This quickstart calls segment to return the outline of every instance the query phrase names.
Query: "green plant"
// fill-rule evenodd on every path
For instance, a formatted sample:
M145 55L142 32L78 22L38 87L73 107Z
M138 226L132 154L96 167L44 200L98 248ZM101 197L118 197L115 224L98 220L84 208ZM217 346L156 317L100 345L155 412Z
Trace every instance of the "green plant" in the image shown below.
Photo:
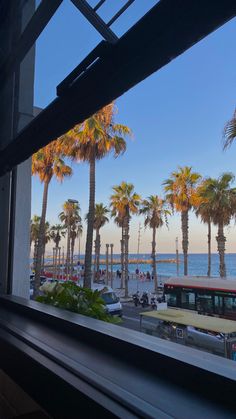
M105 307L105 303L101 297L102 291L93 290L86 288L79 287L73 281L68 281L64 283L55 282L51 283L46 282L39 288L44 294L36 297L37 301L42 303L49 304L53 306L71 311L80 314L91 317L108 322L117 324L122 321L118 318L114 317L107 313Z

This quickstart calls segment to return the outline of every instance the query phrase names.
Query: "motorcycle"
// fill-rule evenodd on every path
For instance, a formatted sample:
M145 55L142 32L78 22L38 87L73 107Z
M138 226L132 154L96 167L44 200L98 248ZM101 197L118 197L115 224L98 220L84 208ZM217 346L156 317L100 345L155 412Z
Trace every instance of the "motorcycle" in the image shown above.
M149 301L147 292L143 292L142 297L140 299L140 303L144 309L145 306L149 306Z
M151 306L151 307L153 310L157 309L157 305L156 298L154 297L152 297L150 302Z
M134 294L132 295L134 296L132 296L135 307L136 307L140 304L140 300L139 291L138 291Z

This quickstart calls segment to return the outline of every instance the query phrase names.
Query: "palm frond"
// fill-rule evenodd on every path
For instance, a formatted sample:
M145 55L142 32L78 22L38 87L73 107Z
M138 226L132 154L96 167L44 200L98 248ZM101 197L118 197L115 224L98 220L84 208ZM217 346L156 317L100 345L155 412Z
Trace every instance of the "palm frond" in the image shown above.
M236 108L235 110L232 119L227 122L224 128L223 135L223 149L225 150L232 145L232 144L236 138Z

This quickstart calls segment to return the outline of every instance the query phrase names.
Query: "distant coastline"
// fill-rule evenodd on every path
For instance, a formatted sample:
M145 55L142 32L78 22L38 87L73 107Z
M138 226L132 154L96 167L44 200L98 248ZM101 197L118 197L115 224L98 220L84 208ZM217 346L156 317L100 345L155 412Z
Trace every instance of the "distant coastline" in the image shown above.
M189 275L198 276L207 276L207 261L208 255L204 253L190 253L188 257L188 263L189 267L188 271ZM166 263L161 263L157 262L157 271L158 275L171 276L177 276L177 264L168 262L168 260L175 259L175 253L157 253L157 261L166 259ZM129 264L129 272L134 274L137 268L138 268L140 272L152 272L152 265L149 263L145 263L150 261L150 253L141 253L140 255L134 254L129 254L129 260L135 259L135 262ZM226 253L225 258L227 274L228 277L236 277L236 253ZM219 277L219 257L217 253L212 253L212 276ZM113 270L116 271L121 269L120 264L116 264L116 260L120 258L120 254L113 254ZM179 258L180 262L179 267L179 275L183 276L183 255L180 253ZM74 263L77 264L79 260L83 265L84 255L80 255L76 254L74 257ZM52 257L46 257L44 262L52 262ZM105 254L101 254L101 259L105 260ZM106 265L102 264L100 268L104 269ZM145 259L144 263L141 263L141 259ZM32 257L30 261L32 264ZM109 262L110 260L110 254L109 256Z

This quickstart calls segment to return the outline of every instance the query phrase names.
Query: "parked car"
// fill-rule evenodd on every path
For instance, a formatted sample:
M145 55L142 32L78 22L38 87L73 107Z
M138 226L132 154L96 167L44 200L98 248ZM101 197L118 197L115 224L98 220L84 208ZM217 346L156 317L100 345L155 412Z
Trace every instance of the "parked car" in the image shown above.
M94 284L92 287L93 290L97 290L101 292L101 298L104 300L106 307L107 312L112 315L116 315L120 317L122 317L122 305L119 298L111 287L103 284Z

